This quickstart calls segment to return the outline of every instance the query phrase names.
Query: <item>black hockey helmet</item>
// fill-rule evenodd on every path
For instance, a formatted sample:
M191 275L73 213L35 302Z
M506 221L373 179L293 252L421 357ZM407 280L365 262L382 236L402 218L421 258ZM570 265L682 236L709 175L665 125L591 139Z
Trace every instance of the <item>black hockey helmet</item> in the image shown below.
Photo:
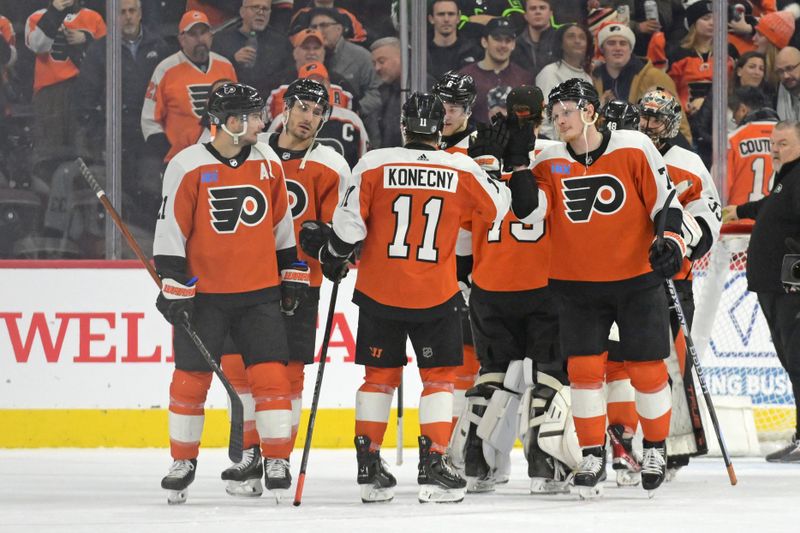
M316 103L324 108L324 117L326 121L330 114L330 99L328 89L321 83L309 78L301 78L292 82L288 87L284 95L284 101L289 108L293 105L293 100L298 101L308 101Z
M424 135L433 135L442 131L445 113L444 106L442 102L438 96L434 94L416 92L411 94L402 106L401 121L401 125L407 132Z
M477 93L475 82L472 76L467 74L462 74L451 70L444 74L434 85L431 91L434 95L438 96L443 103L447 103L461 105L467 110L471 109L475 101Z
M208 105L208 114L212 125L224 125L229 116L246 116L252 113L264 111L266 103L255 88L245 84L237 83L225 83L216 89L209 98Z
M552 109L556 102L574 101L578 103L579 107L583 108L586 103L592 103L596 112L600 110L600 102L598 93L593 84L585 80L578 78L570 78L555 87L549 92L547 110L548 118L552 118Z
M612 131L617 130L638 130L640 119L640 114L638 108L634 105L622 100L611 100L604 105L600 111L600 113L604 120L606 130Z

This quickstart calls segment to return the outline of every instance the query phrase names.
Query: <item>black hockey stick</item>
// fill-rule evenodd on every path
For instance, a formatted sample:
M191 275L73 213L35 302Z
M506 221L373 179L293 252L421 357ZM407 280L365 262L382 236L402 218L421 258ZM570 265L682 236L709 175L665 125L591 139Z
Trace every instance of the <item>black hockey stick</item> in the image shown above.
M399 466L403 464L403 427L404 395L403 378L401 374L401 380L397 392L397 433L396 456L396 464Z
M238 463L242 459L243 451L244 418L242 401L239 396L197 334L187 322L181 325L198 350L220 380L228 395L231 406L231 422L228 455L232 462ZM161 280L155 269L142 250L86 164L81 158L76 158L81 174L105 208L135 254L159 288L161 288Z
M339 281L335 281L333 285L323 338L317 375L309 418L301 463L293 505L298 507L301 503L308 460L319 401L327 354L331 333L336 301L339 287Z
M685 339L687 350L691 356L696 376L699 382L717 438L726 467L731 485L737 485L737 479L713 404L712 398L705 382L704 375L688 326L679 298L676 288L672 279L667 279L666 283L668 291L672 300L672 307L676 313ZM663 249L664 233L666 225L667 210L677 191L674 187L670 192L664 205L658 216L657 227L656 244L659 251Z

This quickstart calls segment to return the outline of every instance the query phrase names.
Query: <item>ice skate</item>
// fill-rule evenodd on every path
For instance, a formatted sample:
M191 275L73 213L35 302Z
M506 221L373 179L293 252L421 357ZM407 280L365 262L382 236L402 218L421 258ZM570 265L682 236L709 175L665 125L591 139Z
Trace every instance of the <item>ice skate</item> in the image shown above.
M612 467L616 476L616 482L619 487L634 486L638 485L641 480L641 466L639 461L633 452L632 441L632 437L624 437L624 427L619 424L610 425L607 430L612 447Z
M593 499L601 496L603 492L603 487L601 482L604 478L606 463L606 455L603 447L598 446L583 449L583 458L576 470L572 482L573 486L571 492L580 496L581 499Z
M229 495L237 497L258 497L262 495L263 489L261 478L263 474L263 465L260 453L260 447L257 445L245 450L244 449L242 460L226 469L221 474L221 479L227 481L226 491Z
M666 476L666 448L665 441L653 442L645 440L643 444L644 454L641 473L642 481L642 487L648 491L648 495L652 498L654 494L653 491L659 487L663 482Z
M266 488L275 499L276 503L280 503L281 499L285 496L291 486L292 480L289 461L286 459L266 458L264 462L265 482Z
M689 455L683 455L679 456L667 456L667 468L666 473L665 482L669 482L673 481L676 477L679 470L683 467L689 464Z
M792 436L792 441L785 447L775 452L771 453L766 456L766 461L777 463L800 463L800 437L796 434Z
M194 459L186 460L175 460L169 469L168 474L161 480L161 487L168 491L167 501L169 505L185 503L188 491L188 486L194 481L197 461Z
M455 471L446 455L433 451L429 451L424 463L424 472L426 483L421 484L418 495L420 503L434 502L439 503L457 503L463 500L466 493L467 482ZM420 449L424 447L430 450L430 439L425 436L419 436Z
M395 494L393 489L396 485L396 479L388 470L388 465L381 459L379 451L370 451L371 440L365 436L356 436L354 441L357 453L358 468L357 481L360 486L362 503L390 502ZM422 469L419 474L422 475Z
M534 461L534 465L529 463L530 487L530 493L541 495L564 494L570 492L569 484L571 480L571 474L568 469L564 464L550 456L548 456L542 452Z

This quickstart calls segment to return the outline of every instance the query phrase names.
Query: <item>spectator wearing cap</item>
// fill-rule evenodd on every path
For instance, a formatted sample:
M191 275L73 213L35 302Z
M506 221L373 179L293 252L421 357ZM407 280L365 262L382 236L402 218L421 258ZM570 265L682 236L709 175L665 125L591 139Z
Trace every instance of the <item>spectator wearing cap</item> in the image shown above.
M78 75L88 44L106 35L106 26L100 14L95 11L81 7L78 0L50 0L46 9L37 10L28 17L25 26L25 44L36 55L32 103L34 112L33 137L33 160L35 165L46 160L54 161L74 155L73 143L75 132L75 122L72 115L73 87ZM50 170L41 170L40 175L48 175Z
M478 41L484 34L484 26L494 18L502 17L510 21L516 35L525 27L523 2L519 0L457 0L460 13L459 30L466 39Z
M600 30L598 41L604 62L595 67L592 75L595 86L601 96L601 104L604 105L609 101L616 99L635 104L652 87L662 87L673 94L677 94L675 84L671 78L662 71L654 67L649 60L645 61L633 55L632 51L635 45L635 37L633 31L626 25L616 23L607 25ZM681 131L688 140L692 137L686 119L682 117Z
M753 38L756 50L764 55L766 59L765 69L767 82L771 87L777 87L779 80L775 68L775 59L779 51L789 45L795 30L795 16L787 11L771 12L757 21Z
M268 108L271 117L276 117L283 112L282 98L275 106L269 106L269 100L276 94L283 94L290 83L298 78L306 77L302 73L318 68L325 70L325 77L329 80L331 87L331 105L354 109L358 109L358 101L355 97L353 88L344 77L334 71L329 71L324 65L326 54L321 33L317 30L305 29L291 36L290 40L293 46L293 56L294 64L276 75L279 85L278 89L273 89L268 100Z
M551 25L552 12L551 7L551 0L526 0L525 5L525 20L527 24L522 32L516 39L516 46L511 57L513 62L531 73L534 79L544 66L549 64L556 60L556 54L559 47L555 30Z
M239 81L254 87L262 94L266 95L279 85L276 74L293 65L292 56L292 48L286 35L269 26L272 4L272 0L243 0L239 11L242 21L240 25L223 31L214 36L213 50L228 59L235 67Z
M204 13L209 18L209 23L213 26L217 26L236 16L238 7L239 0L187 0L185 8L188 11L196 10Z
M432 29L432 34L428 42L428 76L435 80L440 79L443 74L452 70L457 70L480 59L484 54L475 40L464 38L458 31L460 12L456 0L433 0L429 8L428 21Z
M204 13L194 10L186 12L180 20L178 39L181 49L158 64L150 80L145 96L141 119L141 126L149 154L166 163L179 151L196 142L202 130L200 120L205 111L205 106L212 83L221 78L238 79L234 67L225 57L210 51L213 39L208 18Z
M556 33L559 45L556 50L556 60L544 67L536 77L536 85L542 92L546 104L547 96L554 87L571 78L579 78L593 84L592 78L589 73L594 52L593 40L587 28L577 24L570 23L560 26ZM541 135L551 139L555 138L554 126L549 121L542 125L540 131Z
M502 85L506 85L514 87L521 85L532 85L534 81L533 75L521 67L511 62L510 58L515 46L515 35L512 24L506 18L495 18L486 23L485 34L481 39L481 44L484 49L484 59L460 69L461 73L471 75L475 81L477 96L475 105L472 110L472 116L475 121L487 123L489 118L486 96L492 88Z
M371 47L372 60L376 73L381 80L380 91L382 106L379 117L379 127L381 134L379 148L402 146L402 138L400 130L401 90L400 84L401 66L401 53L399 40L394 37L385 37L374 42Z
M371 138L380 138L376 117L381 107L379 88L380 80L373 69L371 54L365 49L348 41L343 34L344 28L340 14L333 8L314 8L311 12L309 28L320 32L323 38L323 43L326 49L326 57L325 64L329 71L336 72L345 78L352 87L359 102L358 112L366 121L367 128Z
M335 0L312 0L311 5L300 9L293 16L290 25L292 33L309 26L311 15L313 8L326 8L335 9L339 14L344 27L344 36L351 42L361 44L367 43L368 39L367 32L363 25L353 13L341 7L335 6Z

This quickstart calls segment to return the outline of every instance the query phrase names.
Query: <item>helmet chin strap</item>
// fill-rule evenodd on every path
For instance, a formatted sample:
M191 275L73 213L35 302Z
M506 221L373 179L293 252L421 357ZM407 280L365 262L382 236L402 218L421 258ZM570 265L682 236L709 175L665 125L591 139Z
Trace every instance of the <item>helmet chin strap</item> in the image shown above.
M248 121L246 115L243 120L242 130L238 133L231 132L224 123L221 125L221 129L226 133L232 137L234 146L239 145L239 137L243 136L247 131Z

